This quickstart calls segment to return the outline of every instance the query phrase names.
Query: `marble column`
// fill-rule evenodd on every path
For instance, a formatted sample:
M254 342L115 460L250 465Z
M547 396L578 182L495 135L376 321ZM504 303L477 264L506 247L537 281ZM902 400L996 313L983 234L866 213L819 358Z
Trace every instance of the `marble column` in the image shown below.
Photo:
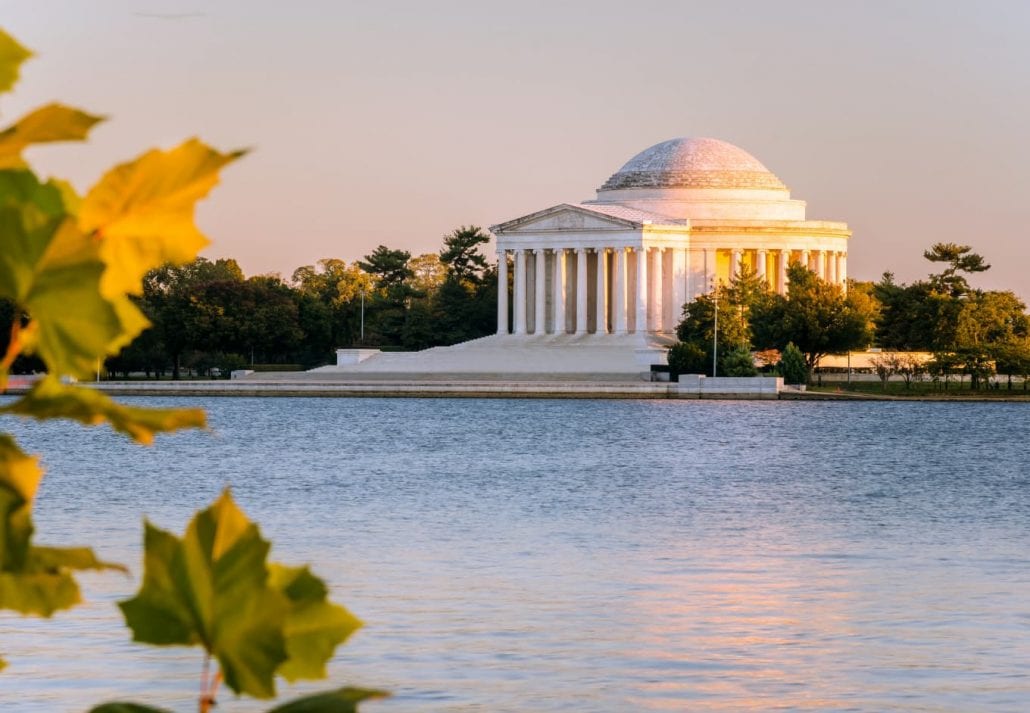
M768 285L767 270L767 250L756 250L756 274L759 280Z
M577 295L576 306L575 333L581 335L587 333L588 290L587 289L587 252L585 248L577 248L576 251L577 260L576 265L576 291Z
M838 275L840 282L845 289L847 288L847 254L843 251L840 256Z
M837 261L838 255L835 250L828 253L827 276L827 280L832 284L838 284L837 277L837 268L838 266Z
M731 252L731 257L730 280L736 279L740 275L742 251L738 249L733 249Z
M689 295L690 251L682 248L674 248L672 264L673 287L672 294L672 321L674 325L679 321L683 305L690 300Z
M641 334L647 331L648 288L647 273L647 248L635 248L637 268L635 316L635 333Z
M505 335L509 333L508 320L508 273L507 252L503 250L497 252L498 258L498 285L497 308L497 334L501 335Z
M705 283L704 292L712 290L716 284L717 252L716 248L705 248L705 268L704 277Z
M816 252L816 263L815 272L819 279L824 280L828 279L827 273L826 256L826 251L820 250Z
M627 260L626 249L619 247L614 250L615 254L614 296L612 309L613 313L614 333L619 334L628 334L627 322L628 300Z
M787 269L789 263L790 251L784 249L779 251L778 270L777 292L781 295L786 295L788 282Z
M554 267L552 280L553 284L553 314L552 333L557 334L566 334L566 300L567 278L566 249L560 248L554 250Z
M597 262L595 308L595 334L608 334L607 283L607 275L606 262L607 250L599 247L596 251Z
M653 255L651 281L651 298L653 302L652 312L654 316L653 330L657 332L665 332L665 326L664 275L664 248L658 247L653 249Z
M811 255L809 250L802 250L801 253L800 263L807 269L811 271L812 269L811 259Z
M527 331L527 296L526 251L522 249L515 249L514 285L514 335L525 335Z
M537 249L534 251L535 257L535 299L534 322L534 335L541 335L545 333L546 329L546 317L545 313L546 305L546 254L544 249Z

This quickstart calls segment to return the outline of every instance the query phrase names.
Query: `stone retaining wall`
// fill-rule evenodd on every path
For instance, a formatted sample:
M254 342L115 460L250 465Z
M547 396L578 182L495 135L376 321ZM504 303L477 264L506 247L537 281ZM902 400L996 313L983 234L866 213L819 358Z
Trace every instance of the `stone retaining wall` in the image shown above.
M417 381L413 380L329 382L295 381L198 381L108 382L84 384L114 395L219 396L241 396L409 397L552 398L694 399L698 398L775 399L782 384L781 379L765 377L745 378L708 378L696 376L684 376L680 383L646 382L584 382L520 381L500 382L460 380Z

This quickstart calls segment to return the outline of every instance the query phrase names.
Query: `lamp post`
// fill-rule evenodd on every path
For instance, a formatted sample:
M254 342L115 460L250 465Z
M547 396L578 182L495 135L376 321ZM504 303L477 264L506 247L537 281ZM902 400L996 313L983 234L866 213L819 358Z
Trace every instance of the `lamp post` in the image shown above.
M364 288L361 288L360 293L361 300L360 313L360 337L359 341L362 346L364 342L364 323L365 301L365 293Z
M718 285L714 277L713 282L714 318L713 341L713 377L717 377L717 360L718 338Z

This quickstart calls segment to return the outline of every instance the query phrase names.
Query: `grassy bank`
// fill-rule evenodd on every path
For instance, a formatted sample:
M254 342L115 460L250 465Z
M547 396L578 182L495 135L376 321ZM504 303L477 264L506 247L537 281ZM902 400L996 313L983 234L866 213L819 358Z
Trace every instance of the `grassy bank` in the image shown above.
M819 393L852 394L859 396L902 398L930 398L981 399L1030 400L1030 391L1023 388L1024 384L1015 381L1010 390L1006 381L999 382L996 387L975 389L971 388L969 382L961 383L954 381L949 383L946 388L944 382L936 383L927 381L907 383L893 380L884 386L881 382L861 381L854 381L850 383L829 383L810 385L807 391Z

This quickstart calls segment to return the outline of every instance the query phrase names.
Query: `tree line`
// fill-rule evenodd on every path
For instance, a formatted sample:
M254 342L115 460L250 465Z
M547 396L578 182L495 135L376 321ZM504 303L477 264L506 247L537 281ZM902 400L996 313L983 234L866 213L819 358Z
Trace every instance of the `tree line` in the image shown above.
M245 276L235 259L197 259L181 266L165 265L146 273L141 294L133 299L153 325L120 353L105 360L106 371L117 376L139 371L149 376L222 373L256 364L308 368L335 362L335 348L361 345L412 350L451 344L496 332L496 269L489 265L480 248L490 237L476 226L462 226L444 237L440 252L413 256L407 251L380 246L362 259L349 264L335 257L297 268L287 280L278 275ZM18 317L13 302L0 300L0 349L5 350L11 324ZM11 368L18 374L44 370L42 363L32 357L19 356Z
M337 347L362 346L410 350L453 344L496 332L497 274L480 250L490 237L477 226L462 226L445 236L439 252L413 256L407 251L381 246L352 264L333 258L297 268L287 280L275 274L245 277L235 259L198 260L179 266L166 265L147 273L137 304L154 325L118 355L105 360L106 371L117 376L140 371L148 376L222 373L254 365L272 368L308 368L334 362ZM967 276L990 268L969 246L941 242L923 254L941 270L911 284L899 284L888 271L878 283L851 281L846 291L821 279L800 264L789 265L786 295L774 294L764 280L746 269L727 283L685 305L677 331L679 342L670 349L669 365L678 372L743 376L774 368L794 381L808 380L821 357L877 346L885 350L932 352L930 364L896 363L885 356L877 372L906 374L921 367L940 375L967 374L975 387L994 373L1022 376L1030 374L1030 324L1024 304L1010 291L982 291L971 287ZM0 350L16 313L12 303L0 301ZM43 368L30 357L19 357L12 369L25 373Z
M701 296L684 306L683 318L676 331L680 341L670 349L669 366L682 373L699 373L738 376L754 375L761 366L779 369L792 384L807 381L821 358L875 345L885 350L930 352L933 356L929 363L918 365L906 361L893 373L910 374L918 367L946 380L949 374L968 374L975 389L995 373L1025 377L1030 373L1030 321L1024 304L1011 291L987 291L971 288L967 276L991 267L970 246L939 242L923 253L925 258L943 269L911 284L898 284L888 271L878 283L850 281L848 291L822 280L800 264L789 265L786 295L772 294L764 280L746 270L712 292ZM876 366L880 376L895 363L886 357Z

